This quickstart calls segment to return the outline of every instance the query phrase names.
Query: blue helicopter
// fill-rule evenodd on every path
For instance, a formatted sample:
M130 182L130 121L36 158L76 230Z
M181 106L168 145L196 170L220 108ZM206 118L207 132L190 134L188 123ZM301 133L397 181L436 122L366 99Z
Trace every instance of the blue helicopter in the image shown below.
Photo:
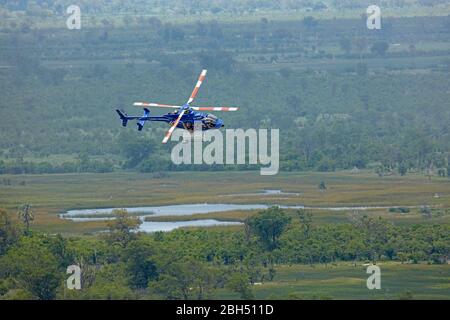
M124 111L117 109L116 112L118 113L124 127L126 127L129 120L137 120L137 126L139 131L142 130L146 121L157 121L169 123L171 126L161 143L167 143L171 136L175 128L185 129L192 133L194 131L194 124L201 124L201 130L218 129L224 126L223 120L212 114L200 112L197 111L236 111L239 109L235 107L196 107L190 105L194 100L198 93L200 87L206 76L207 70L203 69L201 73L192 93L187 102L181 106L154 103L144 102L136 102L132 105L139 107L143 107L144 112L142 116L128 116ZM156 107L178 109L173 112L159 116L150 116L150 111L147 107Z

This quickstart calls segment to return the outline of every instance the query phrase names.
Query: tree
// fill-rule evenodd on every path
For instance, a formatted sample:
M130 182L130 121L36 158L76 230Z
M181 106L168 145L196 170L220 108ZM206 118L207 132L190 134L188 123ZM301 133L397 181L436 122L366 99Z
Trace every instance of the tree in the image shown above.
M128 132L123 132L118 136L119 146L121 153L128 159L124 165L125 168L131 168L135 167L150 156L154 152L155 144L149 142L147 138L140 135L136 135L136 133Z
M34 237L27 237L22 239L20 243L15 247L10 249L7 253L0 261L0 277L9 277L15 279L19 288L24 289L31 293L36 299L49 300L56 298L56 290L62 278L62 274L58 268L58 261L48 248L42 243L41 239Z
M445 178L447 176L447 172L446 170L448 169L444 168L440 168L439 167L438 172L439 177L441 177Z
M156 270L156 266L153 258L155 251L154 247L150 244L146 242L140 240L131 242L124 252L124 260L126 263L126 271L129 277L129 283L132 287L137 288L145 288L148 286L149 280L156 278L157 274Z
M244 274L237 272L231 275L227 282L226 286L231 290L240 294L240 298L244 300L250 300L254 298L253 292L252 292L249 281L248 277Z
M305 27L309 29L315 28L318 24L318 22L315 18L311 16L308 16L304 18L302 22Z
M104 264L95 271L95 280L87 287L85 282L82 282L83 287L82 290L76 290L66 291L67 298L82 299L88 299L97 300L101 299L116 300L122 299L123 300L130 300L139 298L137 295L132 289L127 286L127 277L124 264L120 263L109 264ZM86 272L85 265L82 270L82 281L84 280L84 275Z
M348 250L353 258L353 264L356 268L357 261L360 257L361 253L363 253L366 248L361 238L357 236L355 236L350 240L347 245Z
M31 204L24 204L18 208L18 216L25 226L25 235L29 235L30 227L31 224L34 219L34 214L31 208Z
M20 231L17 225L11 219L6 211L0 208L0 256L4 254L8 248L17 242L19 238Z
M305 238L307 238L309 235L311 229L312 221L312 213L310 212L308 212L303 209L298 209L296 213L300 221L300 223L304 231Z
M112 243L117 243L123 247L126 247L131 240L136 239L137 236L135 232L139 226L143 222L137 218L129 217L127 210L123 209L117 209L112 212L116 218L108 222L109 232L108 236L108 240Z
M283 232L291 221L291 219L283 210L278 207L272 207L268 209L260 212L255 216L248 219L247 222L250 228L251 232L257 235L263 243L267 249L272 250L276 248L278 239Z
M161 34L163 37L165 41L169 41L174 40L182 41L185 37L185 33L182 28L178 27L179 26L174 26L170 23L166 23L164 26L163 32Z
M384 56L387 51L389 47L389 45L387 42L383 41L378 41L372 45L371 50L372 53L380 56Z
M301 98L299 96L293 95L291 95L286 98L286 103L289 108L293 111L294 111L300 115L305 115L299 112L302 104Z
M158 293L163 295L167 299L181 299L185 300L192 299L196 299L200 300L208 297L211 290L214 288L215 282L214 272L197 260L189 258L183 261L173 261L173 257L168 257L167 259L161 258L159 262L158 270L160 270L158 277L158 281L150 283L150 287Z
M201 52L199 55L199 62L202 67L220 70L224 72L228 73L232 72L237 64L233 57L229 52L221 50L215 51Z
M390 237L390 231L392 228L392 224L385 220L380 217L376 219L365 215L361 217L356 216L353 222L353 225L362 232L364 239L364 244L368 251L370 251L371 258L373 263L376 263L377 258L383 250Z
M407 165L403 162L402 161L399 165L398 169L399 173L401 176L405 176L407 172Z

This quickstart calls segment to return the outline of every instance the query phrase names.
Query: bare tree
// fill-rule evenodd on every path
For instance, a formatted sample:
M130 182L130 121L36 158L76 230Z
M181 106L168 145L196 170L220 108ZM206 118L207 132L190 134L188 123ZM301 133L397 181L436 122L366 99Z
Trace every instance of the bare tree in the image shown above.
M34 220L34 214L31 208L31 204L24 204L19 207L18 212L18 216L20 220L24 223L25 227L25 235L29 235L30 226L31 224Z

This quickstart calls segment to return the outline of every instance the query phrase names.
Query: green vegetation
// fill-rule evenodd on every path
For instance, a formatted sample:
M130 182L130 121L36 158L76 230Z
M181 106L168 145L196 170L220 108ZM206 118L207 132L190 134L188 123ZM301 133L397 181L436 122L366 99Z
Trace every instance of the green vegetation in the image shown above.
M110 241L112 245L117 244L123 247L127 246L129 242L136 238L136 234L134 233L142 222L138 219L129 217L126 210L114 210L113 213L115 215L115 219L108 222L109 231L108 236Z
M371 215L380 216L397 224L434 223L448 223L450 218L449 179L435 176L430 180L421 174L395 175L380 177L373 171L321 173L300 173L296 172L282 173L275 176L261 176L256 171L240 172L196 172L194 176L189 172L174 172L163 178L156 177L151 173L142 173L128 172L97 174L8 175L2 176L9 184L0 186L0 204L16 217L19 204L31 203L35 218L33 225L35 229L46 232L75 235L108 229L105 222L84 222L76 223L60 219L58 215L70 209L99 208L115 208L197 203L221 203L283 205L303 205L317 207L382 206L387 208L370 210ZM223 220L242 221L256 212L252 211L238 211L196 215L192 217L176 217L175 220L208 218ZM347 222L352 209L341 211L313 210L316 223L334 223ZM266 189L276 189L297 194L299 196L271 195L258 196L257 192ZM388 208L399 207L413 207L408 214L389 212ZM419 207L427 204L431 209L431 219L424 219ZM154 221L174 221L169 217L154 217L150 215L145 218ZM322 181L326 183L327 191L321 191L318 187Z
M346 18L357 16L367 8L368 4L366 0L344 0L340 1L324 0L297 1L283 2L268 0L251 1L247 0L215 0L187 3L183 0L167 0L163 2L153 0L149 0L133 3L126 3L119 1L112 1L101 0L93 2L83 2L81 8L88 18L85 24L90 27L107 26L129 26L152 22L155 17L174 24L204 20L216 19L227 22L246 21L261 21L266 24L272 18L291 20L296 18L313 16L319 19L330 19L335 17ZM44 2L29 0L20 1L6 0L2 2L2 14L6 20L4 25L10 28L19 28L27 30L35 25L44 26L64 25L59 18L64 14L67 7L73 4L69 1L48 1ZM377 1L373 2L383 6L385 16L418 16L445 15L449 7L445 0L403 0L393 2Z
M0 133L0 299L428 299L450 299L450 138L450 4L443 0L374 1L382 7L382 30L368 30L366 24L367 0L256 1L250 0L82 1L82 30L68 30L65 24L70 1L0 0ZM142 100L163 103L181 103L187 99L201 68L210 70L195 104L202 105L227 105L240 107L239 112L219 114L229 128L280 128L280 173L275 176L260 176L256 165L174 165L170 160L171 146L159 143L168 126L150 122L142 132L121 126L114 109L121 108L134 115L131 103ZM73 222L57 216L71 209L133 207L203 203L268 204L269 210L222 212L179 217L146 215L145 221L172 221L210 218L243 223L231 227L190 228L148 234L137 232L142 221L122 208L103 216L114 220ZM82 290L66 289L66 267L75 264L82 269ZM378 264L382 271L382 290L367 290L367 264ZM278 206L303 204L311 209L286 211ZM281 194L261 194L261 190L281 189ZM355 206L375 208L355 210ZM336 212L332 207L348 207Z
M366 267L347 263L337 263L326 265L316 265L312 266L306 265L279 266L274 281L253 287L254 294L257 299L265 299L270 298L311 300L309 299L406 299L448 299L448 265L406 264L385 262L379 264L382 274L382 290L367 290L366 285Z
M269 250L275 249L278 245L278 239L290 221L290 217L277 207L273 207L253 217L252 217L246 221L249 231L257 235L264 244L265 247Z
M65 238L36 233L26 234L19 237L10 232L15 226L2 224L0 232L7 246L0 258L0 280L2 284L1 298L9 299L32 298L38 299L73 298L119 299L140 298L187 299L224 298L238 295L245 300L262 294L263 288L277 287L269 297L278 297L281 278L275 278L279 269L285 274L286 266L308 264L313 267L317 264L335 265L345 261L354 261L353 278L358 280L349 282L352 286L358 283L362 286L354 292L361 292L364 285L361 269L356 267L357 261L371 260L375 262L398 261L410 263L430 263L430 270L437 270L433 265L446 264L450 250L449 225L416 225L409 227L397 227L381 218L359 217L350 224L310 226L307 233L303 219L288 220L283 211L275 207L259 213L248 222L248 231L179 230L168 233L140 234L132 233L137 221L122 210L115 213L120 217L110 223L111 233L93 238ZM83 290L68 292L61 281L66 267L74 263L79 264L83 271ZM425 290L430 298L448 295L448 287L441 283ZM288 283L280 297L309 298L298 295L298 287L292 288ZM422 284L413 284L407 288L413 293L422 294ZM449 265L440 267L442 277L448 277ZM321 289L318 281L316 290L330 291L328 283ZM383 282L388 287L392 286L390 276ZM347 278L352 274L350 268L344 268ZM254 284L261 282L265 285L257 290ZM323 276L313 273L312 281ZM329 277L337 277L331 267ZM331 295L327 292L326 298L340 298ZM395 272L395 268L389 267L390 272ZM418 268L411 264L410 270Z
M448 267L445 263L449 252L448 179L435 177L430 181L424 175L390 176L380 178L374 173L287 173L272 177L261 177L256 172L216 173L212 182L210 173L197 173L195 180L189 179L190 173L178 172L164 178L153 178L152 174L127 173L99 174L6 176L11 184L0 189L1 203L8 204L10 215L3 211L0 215L0 291L2 299L28 299L32 298L81 299L184 299L274 298L291 299L381 299L418 298L437 299L448 298ZM149 205L174 203L174 199L184 202L224 201L223 195L242 192L242 196L233 195L233 202L250 203L265 201L289 204L304 202L315 205L384 205L388 208L397 205L407 206L427 203L431 204L431 217L423 217L422 208L411 208L409 213L393 212L389 209L368 211L364 213L272 209L261 212L236 212L199 215L190 218L213 218L247 221L245 227L192 228L165 233L139 234L132 232L138 224L135 218L122 211L118 211L119 219L107 222L76 223L60 220L56 215L68 208ZM374 261L382 267L383 282L381 291L369 292L364 285L367 275L361 263ZM72 264L81 265L83 289L75 292L65 289L65 268ZM278 188L284 191L302 194L300 198L275 200L283 194L266 199L249 195L256 190ZM26 221L15 219L18 203L32 202L35 219L26 235ZM107 229L110 233L90 235L82 233ZM65 237L47 235L48 231L65 233ZM238 178L246 182L239 185L230 183ZM326 192L319 189L320 182L326 182ZM31 270L32 260L39 264L39 268ZM434 193L442 194L440 198L433 198ZM26 278L30 271L33 279ZM35 254L45 258L41 261Z
M63 261L58 261L54 254L50 249L45 242L46 240L39 237L34 238L23 238L1 258L0 267L3 280L7 281L11 279L12 288L18 289L21 295L25 295L25 297L30 297L47 300L56 298L56 290L59 285L62 278L62 272L58 267ZM50 239L46 241L53 241L57 239ZM18 297L16 292L13 297Z
M25 227L25 233L29 235L30 225L34 219L34 215L32 211L31 206L30 204L25 204L19 207L18 216L20 220L24 223Z
M4 95L0 103L0 123L3 138L0 142L0 173L31 173L108 172L123 169L151 172L182 170L249 170L256 166L175 166L169 160L169 149L159 143L166 126L151 122L141 134L130 128L122 128L114 111L115 107L126 108L131 114L131 102L139 100L174 103L186 100L200 69L204 67L210 70L197 104L226 104L240 107L240 112L221 115L229 128L281 128L281 170L290 171L305 170L330 171L355 168L376 168L381 175L416 172L448 173L449 161L448 125L450 118L448 103L450 40L448 33L450 7L442 3L400 2L397 8L440 8L438 17L385 17L381 31L369 31L360 16L365 10L363 3L315 1L313 6L299 1L297 9L292 1L284 8L270 1L258 3L259 9L284 12L291 10L319 12L345 8L362 11L349 19L304 16L299 13L296 19L269 19L228 21L211 19L215 16L252 12L253 1L233 4L203 2L187 10L184 15L195 17L206 11L214 12L210 19L173 24L161 21L157 15L127 24L108 23L110 12L128 13L130 8L122 3L100 1L82 8L90 14L101 11L103 22L76 30L52 25L44 27L39 24L14 28L4 24L0 29L0 82ZM33 1L7 2L2 4L6 16L16 16L21 9L32 21L41 6ZM182 14L179 1L170 2L153 6L169 14ZM44 11L52 15L62 14L65 3L48 1ZM143 12L152 11L153 5L148 4Z

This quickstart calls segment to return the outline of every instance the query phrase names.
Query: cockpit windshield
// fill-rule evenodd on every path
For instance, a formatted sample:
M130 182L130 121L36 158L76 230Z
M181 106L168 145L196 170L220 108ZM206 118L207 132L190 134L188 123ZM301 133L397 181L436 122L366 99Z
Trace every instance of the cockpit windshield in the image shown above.
M216 125L218 119L215 115L211 114L207 114L207 115L204 119L204 123L207 128L214 128Z

